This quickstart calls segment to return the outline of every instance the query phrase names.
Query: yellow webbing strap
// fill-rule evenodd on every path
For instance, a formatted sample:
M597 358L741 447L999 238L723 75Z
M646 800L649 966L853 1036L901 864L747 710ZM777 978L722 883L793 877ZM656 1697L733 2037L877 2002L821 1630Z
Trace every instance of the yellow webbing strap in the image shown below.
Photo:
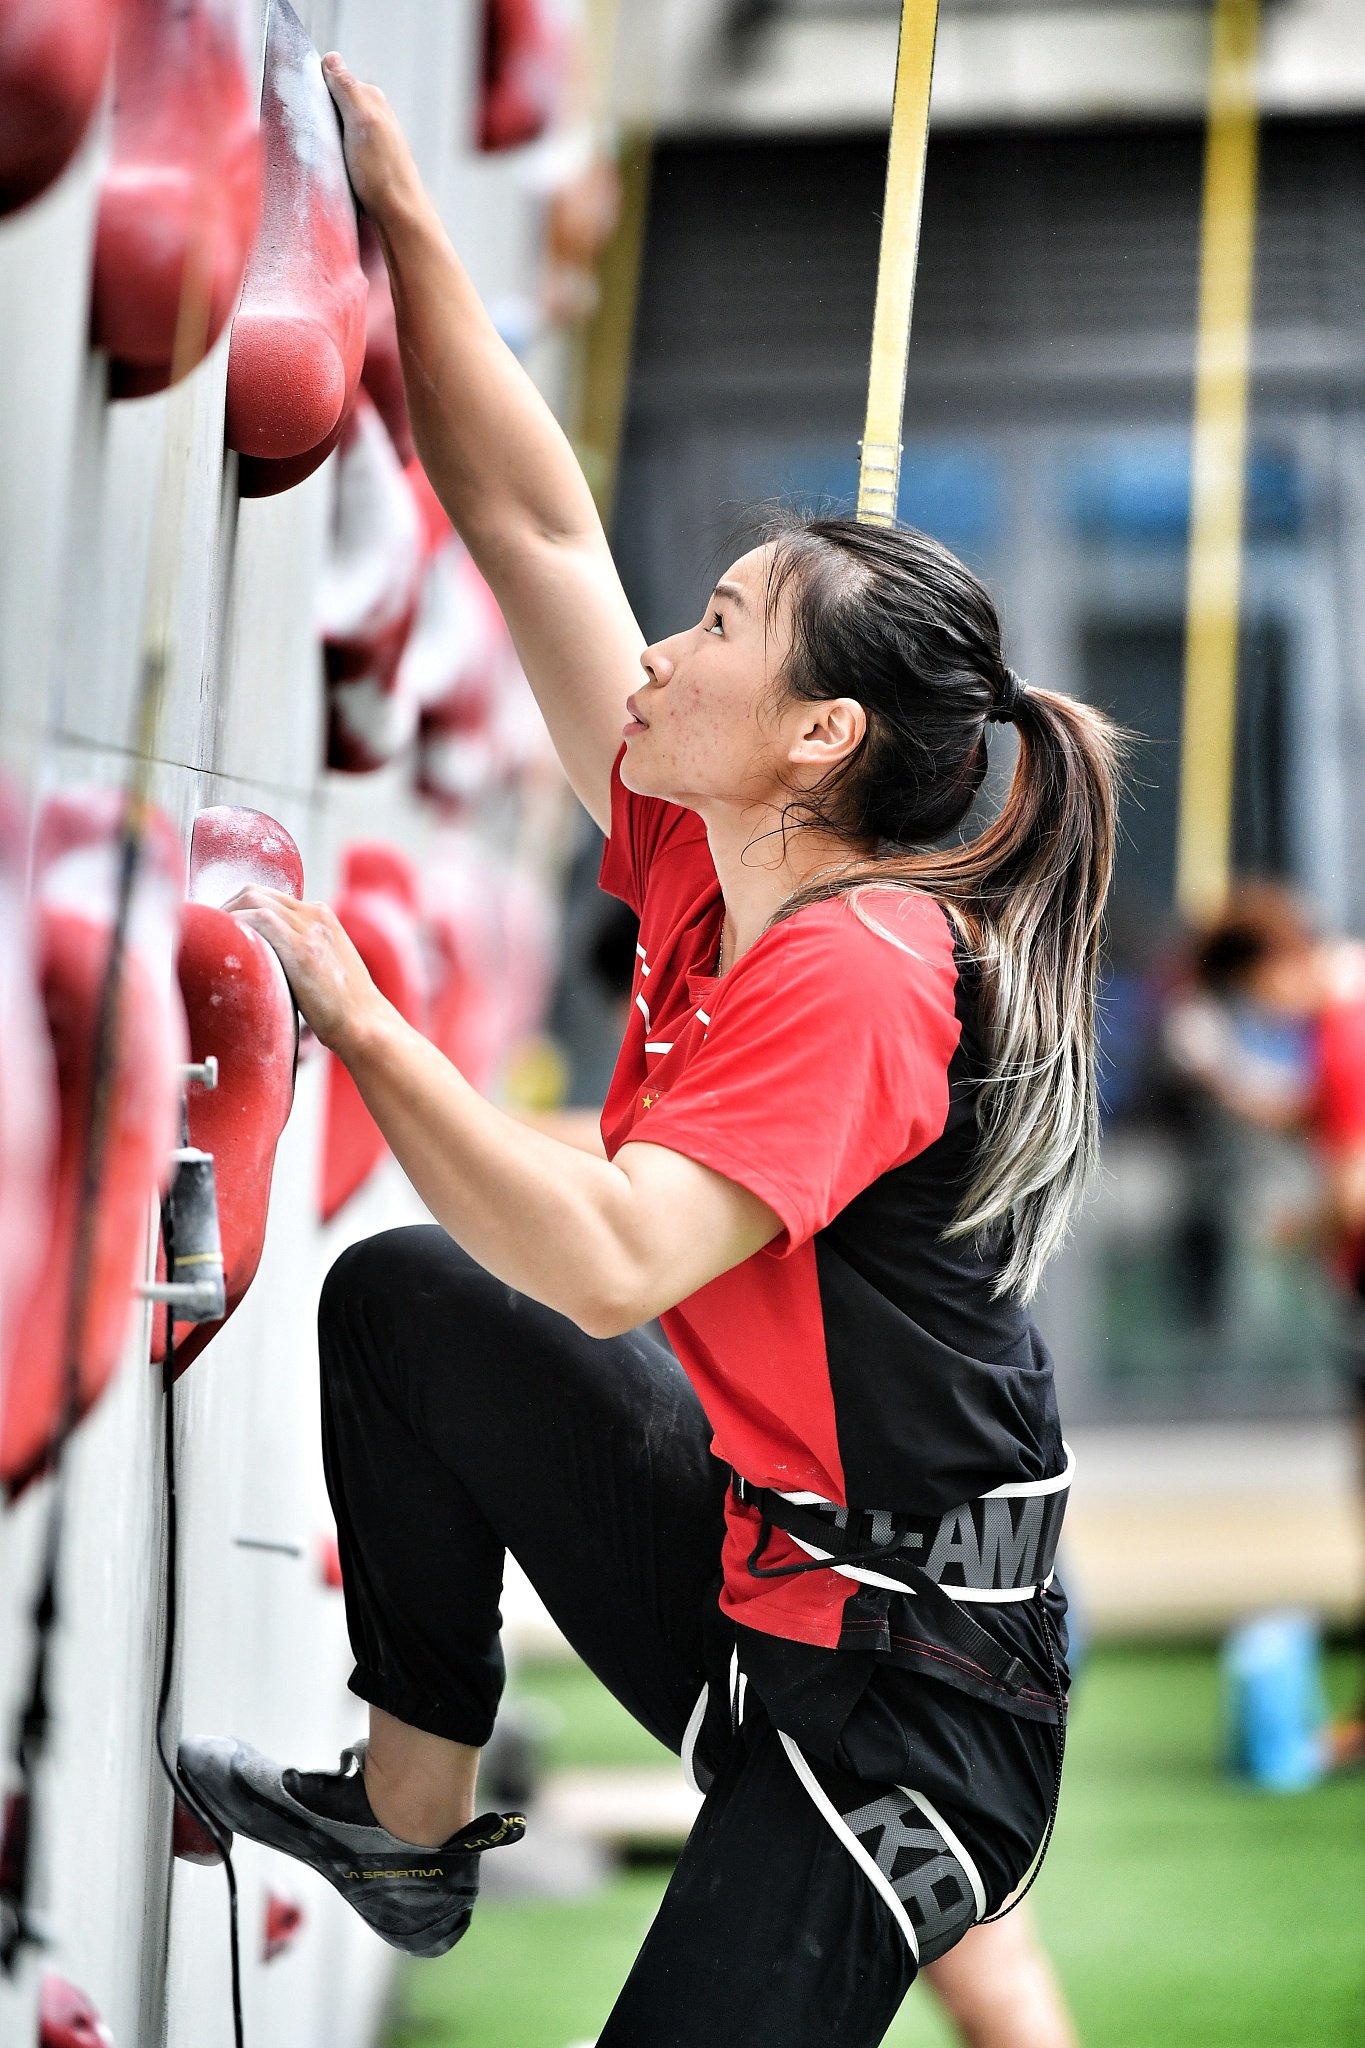
M1177 878L1177 901L1186 916L1216 908L1228 885L1235 757L1238 638L1242 568L1249 374L1257 187L1256 65L1260 0L1214 0L1203 205L1193 439Z
M857 516L861 522L889 526L894 523L898 494L905 383L923 196L938 0L903 0L879 257L866 419L861 447Z

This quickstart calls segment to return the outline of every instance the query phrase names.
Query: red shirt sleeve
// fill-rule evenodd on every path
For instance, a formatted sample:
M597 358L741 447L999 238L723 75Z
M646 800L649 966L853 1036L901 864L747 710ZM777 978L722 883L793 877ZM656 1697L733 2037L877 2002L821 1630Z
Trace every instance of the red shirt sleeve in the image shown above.
M948 1068L961 1034L955 1008L956 972L947 920L930 898L880 890L870 914L898 935L899 945L867 929L846 900L816 905L771 929L716 986L706 1043L631 1133L631 1141L653 1142L684 1154L746 1187L776 1211L785 1230L766 1250L784 1256L820 1230L879 1176L924 1148L942 1133L949 1107Z
M1318 1041L1318 1066L1315 1121L1319 1140L1327 1150L1340 1153L1365 1143L1365 998L1330 1006L1321 1019Z
M705 828L696 813L662 799L640 796L626 789L620 778L620 766L626 750L623 744L612 769L610 829L599 869L599 887L626 903L639 916L641 912L649 871L658 854L673 842L705 837Z

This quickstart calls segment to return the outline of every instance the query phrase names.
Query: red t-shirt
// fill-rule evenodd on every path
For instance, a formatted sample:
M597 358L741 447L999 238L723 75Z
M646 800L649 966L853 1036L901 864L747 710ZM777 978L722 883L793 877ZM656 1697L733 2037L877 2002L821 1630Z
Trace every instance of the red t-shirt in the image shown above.
M1316 1031L1314 1083L1310 1122L1315 1140L1330 1162L1365 1146L1365 956L1352 963L1357 971L1348 977L1321 1014ZM1341 1248L1342 1278L1359 1291L1365 1291L1365 1233Z
M698 1161L759 1195L783 1223L774 1242L662 1314L663 1327L707 1414L717 1455L755 1483L853 1506L935 1514L1006 1481L1049 1477L1063 1465L1047 1355L1018 1304L990 1298L1001 1249L942 1241L971 1175L976 1141L972 1007L943 910L929 897L890 886L865 892L862 906L895 940L870 930L846 898L815 904L767 930L721 980L714 975L724 906L703 823L694 812L627 792L616 773L600 883L640 915L633 1009L602 1117L608 1156L629 1140L658 1143ZM754 1629L823 1646L887 1638L886 1607L911 1605L824 1570L770 1581L747 1572L758 1517L728 1496L722 1609ZM782 1532L773 1532L764 1565L806 1560Z

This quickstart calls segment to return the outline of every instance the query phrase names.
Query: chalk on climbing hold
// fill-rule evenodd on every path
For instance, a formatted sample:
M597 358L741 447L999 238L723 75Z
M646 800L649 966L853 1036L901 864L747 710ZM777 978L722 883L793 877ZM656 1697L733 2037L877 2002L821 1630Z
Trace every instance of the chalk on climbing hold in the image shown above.
M261 114L267 161L260 225L230 337L226 411L226 443L245 459L238 472L243 495L266 495L302 480L335 444L359 383L365 348L366 281L359 259L355 209L345 169L338 119L314 49L288 0L275 0L270 13Z
M250 883L272 887L302 897L303 867L294 839L269 815L243 807L221 806L205 810L195 819L191 843L188 901L182 911L178 977L189 1033L190 1058L197 1063L212 1055L218 1062L218 1084L211 1091L191 1086L185 1099L190 1144L214 1155L226 1308L221 1320L176 1325L176 1368L182 1372L200 1353L245 1297L262 1256L276 1148L292 1107L298 1042L297 1013L280 963L266 940L218 907ZM152 1356L159 1361L164 1352L165 1316L154 1318Z

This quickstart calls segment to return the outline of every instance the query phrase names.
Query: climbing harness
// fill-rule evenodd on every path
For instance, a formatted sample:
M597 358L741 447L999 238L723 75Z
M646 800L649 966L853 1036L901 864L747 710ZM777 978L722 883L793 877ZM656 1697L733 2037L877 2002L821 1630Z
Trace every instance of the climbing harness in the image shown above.
M827 1568L857 1582L917 1597L945 1638L987 1678L1012 1696L1019 1693L1028 1674L1026 1665L971 1616L969 1605L1035 1601L1040 1617L1054 1705L1054 1766L1048 1816L1039 1849L1025 1881L990 1920L1012 1912L1038 1879L1055 1828L1065 1756L1067 1704L1053 1624L1045 1596L1054 1576L1057 1548L1076 1463L1066 1445L1064 1471L1043 1481L1007 1483L935 1517L843 1508L809 1492L787 1493L753 1484L732 1469L731 1490L736 1503L759 1514L759 1529L746 1568L756 1578L781 1578ZM848 1834L847 1816L831 1818L827 1800L810 1781L810 1768L785 1734L782 1739L799 1777L837 1832ZM766 1566L762 1561L774 1528L784 1531L807 1555L805 1561ZM985 1903L978 1879L973 1887L981 1922ZM867 1850L860 1844L854 1858L867 1865ZM923 1805L919 1795L899 1787L912 1802ZM689 1728L694 1746L701 1714ZM965 1854L954 1840L952 1850L960 1863ZM907 1933L917 1959L921 1950Z
M907 363L923 199L930 102L939 0L903 0L900 27L877 278L866 415L860 454L857 517L861 523L890 527L896 523Z
M1008 1484L935 1517L850 1510L810 1493L786 1493L753 1484L736 1472L730 1484L736 1503L759 1513L759 1531L746 1568L756 1578L781 1578L829 1567L863 1584L917 1596L952 1643L1008 1693L1017 1694L1027 1673L1023 1665L964 1610L964 1603L1012 1603L1040 1596L1050 1584L1074 1466L1069 1449L1064 1472L1044 1481ZM763 1561L773 1528L780 1529L808 1554L805 1562L765 1565Z

